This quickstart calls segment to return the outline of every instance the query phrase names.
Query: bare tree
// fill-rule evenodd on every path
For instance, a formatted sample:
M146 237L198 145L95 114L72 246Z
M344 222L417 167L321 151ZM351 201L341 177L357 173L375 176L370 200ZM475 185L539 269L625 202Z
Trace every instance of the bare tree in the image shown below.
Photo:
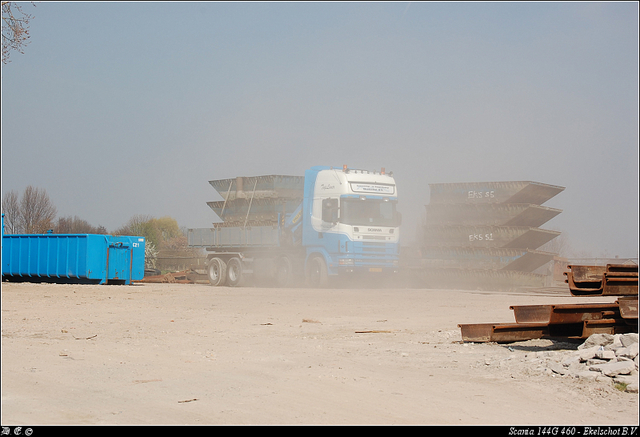
M72 217L68 216L66 217L59 217L53 229L55 234L106 234L107 232L103 226L94 227L85 220L82 219L77 216Z
M54 229L54 233L59 234L69 234L73 233L74 219L70 217L59 217L55 225Z
M2 15L2 63L5 64L9 63L10 52L15 50L20 53L24 54L24 48L29 42L29 23L33 16L24 12L21 5L17 2L1 1Z
M12 190L4 195L2 203L2 209L5 216L5 232L8 234L21 234L42 233L53 228L54 221L57 211L45 190L29 186L24 190L21 199L17 192Z
M14 234L19 233L18 224L19 224L20 208L18 200L19 196L17 192L12 190L4 195L2 202L2 211L4 215L4 223L5 227L4 232L8 234Z
M19 222L22 232L28 234L43 233L53 228L53 222L57 214L57 210L50 200L46 190L28 186L23 193L20 204L20 213Z

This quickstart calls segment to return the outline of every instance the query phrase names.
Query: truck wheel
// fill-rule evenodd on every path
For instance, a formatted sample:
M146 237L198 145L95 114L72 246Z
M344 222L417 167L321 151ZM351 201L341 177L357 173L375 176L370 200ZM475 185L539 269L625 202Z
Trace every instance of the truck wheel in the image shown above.
M217 286L224 285L226 279L226 275L227 267L225 263L222 259L218 258L212 258L209 262L207 269L207 273L209 281L212 286Z
M275 271L275 275L276 283L279 287L287 287L291 285L293 277L292 266L291 262L289 258L285 256L282 256L276 259Z
M242 262L239 258L235 257L231 258L227 264L227 284L230 286L237 286L241 285L243 277L242 266Z
M307 282L309 286L317 288L323 288L327 286L328 282L328 272L326 264L323 258L318 255L310 260L308 265L307 272Z

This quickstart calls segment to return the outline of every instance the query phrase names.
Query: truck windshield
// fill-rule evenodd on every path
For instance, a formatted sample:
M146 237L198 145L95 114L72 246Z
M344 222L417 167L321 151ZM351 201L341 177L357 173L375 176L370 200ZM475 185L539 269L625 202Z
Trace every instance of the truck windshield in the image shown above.
M357 225L392 226L396 226L396 201L386 201L375 199L367 199L341 198L340 218L340 222L351 225Z

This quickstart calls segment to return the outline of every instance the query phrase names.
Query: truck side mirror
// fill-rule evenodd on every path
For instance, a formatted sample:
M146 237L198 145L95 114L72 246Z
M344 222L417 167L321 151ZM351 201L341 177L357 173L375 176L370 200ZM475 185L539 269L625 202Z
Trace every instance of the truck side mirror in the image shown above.
M338 219L338 199L326 198L328 199L323 199L322 204L322 221L330 223L337 223Z

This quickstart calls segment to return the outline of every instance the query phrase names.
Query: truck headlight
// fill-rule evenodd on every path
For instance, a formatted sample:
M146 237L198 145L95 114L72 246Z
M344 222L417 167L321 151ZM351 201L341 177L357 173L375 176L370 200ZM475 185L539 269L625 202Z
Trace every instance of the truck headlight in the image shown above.
M342 258L344 259L339 259L339 265L344 266L353 266L354 264L354 259L350 258Z

